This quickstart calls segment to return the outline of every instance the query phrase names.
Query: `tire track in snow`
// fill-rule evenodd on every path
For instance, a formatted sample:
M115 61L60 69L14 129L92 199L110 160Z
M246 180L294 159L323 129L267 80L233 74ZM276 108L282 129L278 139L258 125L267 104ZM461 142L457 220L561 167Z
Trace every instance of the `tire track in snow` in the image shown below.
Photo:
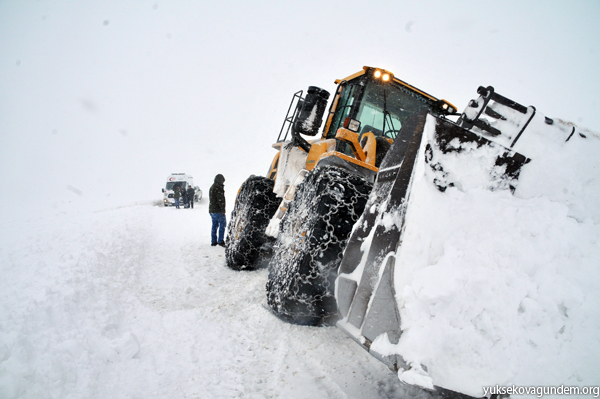
M355 398L404 397L397 377L336 329L295 326L280 321L265 308L267 271L237 272L226 268L223 247L210 247L210 220L204 204L193 210L177 210L142 205L96 213L67 215L50 219L39 225L23 227L26 231L0 245L5 280L0 297L7 308L0 308L0 398L73 397L102 398L108 397L179 398Z
M177 298L167 302L175 309L188 309L195 313L204 330L198 330L199 337L210 334L205 340L219 344L219 354L212 350L203 353L207 347L198 344L196 357L207 364L203 369L209 378L220 381L216 386L205 385L204 389L213 394L227 392L234 397L273 398L341 398L374 397L389 398L402 397L407 391L393 374L382 364L369 355L337 329L295 326L282 322L265 309L266 301L265 287L268 274L266 269L252 272L230 270L226 267L223 248L209 246L209 223L204 230L192 232L193 226L184 219L179 224L187 224L188 231L178 234L179 254L171 252L170 259L176 259L186 272L176 275L185 276L184 283L176 289ZM168 248L156 246L158 258L163 257ZM194 237L187 241L181 237ZM412 397L421 392L411 392ZM168 219L161 219L161 223L166 223Z

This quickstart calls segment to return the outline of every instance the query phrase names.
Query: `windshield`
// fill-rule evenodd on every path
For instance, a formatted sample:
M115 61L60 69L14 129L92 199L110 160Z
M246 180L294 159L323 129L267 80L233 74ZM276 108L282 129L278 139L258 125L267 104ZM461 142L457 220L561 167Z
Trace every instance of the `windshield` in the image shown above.
M355 119L361 122L360 133L372 132L377 136L382 136L395 139L403 123L409 116L414 115L425 109L429 108L424 99L420 99L412 93L400 86L378 84L374 82L370 82L366 88L359 108Z
M360 128L359 133L373 132L375 135L395 139L402 125L407 118L424 110L431 108L428 99L398 84L382 84L369 79L360 79L352 82L343 87L339 102L333 118L331 127L328 133L328 138L334 138L338 128L342 126L347 116L360 122Z
M177 181L179 182L167 182L166 185L166 190L174 190L175 185L176 186L178 186L181 188L186 188L187 183L182 181Z

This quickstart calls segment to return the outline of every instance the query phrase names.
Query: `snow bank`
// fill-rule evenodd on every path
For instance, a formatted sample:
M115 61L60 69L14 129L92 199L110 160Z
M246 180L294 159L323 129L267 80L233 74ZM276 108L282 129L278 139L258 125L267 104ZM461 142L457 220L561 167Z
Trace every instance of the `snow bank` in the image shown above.
M522 170L515 195L506 190L490 191L483 186L453 187L441 193L425 177L425 163L418 163L407 213L403 241L397 253L395 280L403 333L394 351L402 355L408 364L423 365L435 385L477 396L483 396L483 387L499 385L536 386L587 386L600 384L600 295L597 286L600 281L600 141L596 134L589 132L576 133L568 142L544 135L543 126L532 126L530 138L538 150L535 154L523 153L533 159Z

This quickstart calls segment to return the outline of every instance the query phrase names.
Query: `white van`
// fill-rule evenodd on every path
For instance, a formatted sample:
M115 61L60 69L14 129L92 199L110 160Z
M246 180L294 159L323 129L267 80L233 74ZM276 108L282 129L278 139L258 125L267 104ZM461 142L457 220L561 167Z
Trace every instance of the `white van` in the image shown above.
M187 190L187 188L191 186L194 187L195 193L194 202L200 201L202 197L202 192L198 186L193 186L193 177L184 173L173 173L168 176L165 188L162 189L163 195L163 200L164 206L175 206L174 193L174 189L177 185L183 190ZM181 200L181 206L183 206L183 202Z

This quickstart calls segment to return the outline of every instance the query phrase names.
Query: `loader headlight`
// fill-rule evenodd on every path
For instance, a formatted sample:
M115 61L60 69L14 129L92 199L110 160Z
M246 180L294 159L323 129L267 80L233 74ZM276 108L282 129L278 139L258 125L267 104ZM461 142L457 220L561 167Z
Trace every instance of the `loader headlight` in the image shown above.
M361 123L359 121L355 120L350 120L348 127L350 131L358 132Z
M445 114L451 115L456 113L457 111L456 107L455 107L450 103L445 100L438 100L438 105Z
M391 80L393 76L392 74L384 70L378 70L378 69L373 72L373 77L382 81L383 82L387 82Z
M343 124L344 128L348 129L354 132L358 132L359 129L362 122L346 117Z

